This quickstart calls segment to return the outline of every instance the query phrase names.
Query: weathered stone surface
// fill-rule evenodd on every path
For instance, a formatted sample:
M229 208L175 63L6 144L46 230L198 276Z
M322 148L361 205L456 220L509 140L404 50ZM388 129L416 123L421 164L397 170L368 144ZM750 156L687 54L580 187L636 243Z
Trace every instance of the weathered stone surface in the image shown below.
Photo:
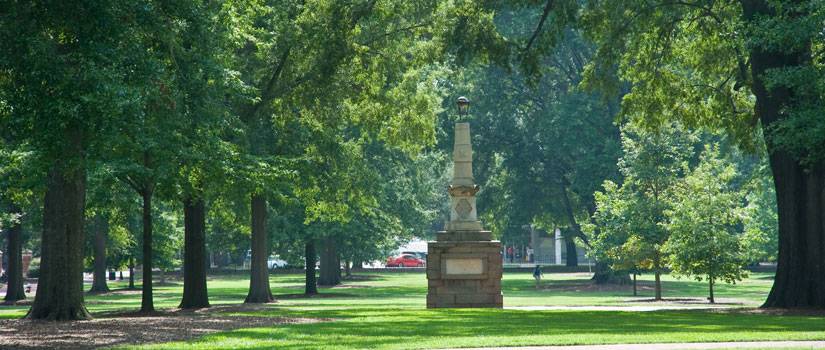
M474 274L479 275L483 273L485 263L483 259L477 258L449 258L445 260L446 274L448 275L465 274L463 275Z
M476 195L479 189L474 183L472 171L472 149L468 123L457 123L454 150L454 172L449 191L451 202L450 220L445 226L445 231L437 232L437 241L428 243L427 271L428 285L427 308L445 308L466 307L501 308L503 304L503 297L501 293L502 261L500 241L492 241L492 232L483 230L481 222L477 220Z
M437 241L442 242L448 242L459 241L463 242L470 241L492 241L492 233L489 231L480 230L476 231L468 230L454 230L452 231L441 231L437 232ZM480 222L479 225L480 228Z

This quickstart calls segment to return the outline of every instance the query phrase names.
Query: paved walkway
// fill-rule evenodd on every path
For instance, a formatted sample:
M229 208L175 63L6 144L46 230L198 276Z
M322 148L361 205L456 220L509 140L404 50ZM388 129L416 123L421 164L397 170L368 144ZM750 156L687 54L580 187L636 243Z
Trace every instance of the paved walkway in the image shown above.
M794 348L817 349L825 349L825 341L765 341L763 342L720 342L698 343L669 343L647 344L629 344L595 345L557 346L506 347L490 348L474 348L452 349L453 350L679 350L700 349L704 350L715 349L737 349L760 348Z
M705 304L685 305L661 304L659 305L637 305L623 306L619 305L615 306L521 306L505 307L505 309L515 310L536 311L617 311L640 312L645 312L671 310L697 310L720 309L728 309L734 307L742 307L742 305L715 305Z

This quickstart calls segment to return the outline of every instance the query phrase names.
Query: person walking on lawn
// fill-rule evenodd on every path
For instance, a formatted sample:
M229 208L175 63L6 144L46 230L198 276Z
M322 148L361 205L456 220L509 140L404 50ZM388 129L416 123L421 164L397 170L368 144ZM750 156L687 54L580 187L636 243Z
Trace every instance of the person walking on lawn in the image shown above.
M536 265L536 266L533 272L533 276L536 281L536 289L539 289L540 287L541 278L543 277L543 273L540 265Z

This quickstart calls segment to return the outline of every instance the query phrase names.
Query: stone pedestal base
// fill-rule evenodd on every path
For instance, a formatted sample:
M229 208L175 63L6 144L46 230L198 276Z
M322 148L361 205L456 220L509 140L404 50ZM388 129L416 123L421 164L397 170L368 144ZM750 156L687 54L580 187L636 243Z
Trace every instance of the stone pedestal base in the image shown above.
M428 243L427 270L428 285L427 308L503 308L503 302L501 290L502 266L501 247L500 241L436 241ZM459 237L472 235L464 233L455 235ZM440 238L442 234L448 235L452 232L438 234Z

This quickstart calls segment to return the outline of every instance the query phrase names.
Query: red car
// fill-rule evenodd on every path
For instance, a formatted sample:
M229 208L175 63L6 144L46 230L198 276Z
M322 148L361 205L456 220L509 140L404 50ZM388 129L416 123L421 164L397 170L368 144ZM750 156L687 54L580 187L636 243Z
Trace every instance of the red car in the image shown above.
M425 267L425 261L413 255L404 254L397 257L388 257L386 265L388 267Z

